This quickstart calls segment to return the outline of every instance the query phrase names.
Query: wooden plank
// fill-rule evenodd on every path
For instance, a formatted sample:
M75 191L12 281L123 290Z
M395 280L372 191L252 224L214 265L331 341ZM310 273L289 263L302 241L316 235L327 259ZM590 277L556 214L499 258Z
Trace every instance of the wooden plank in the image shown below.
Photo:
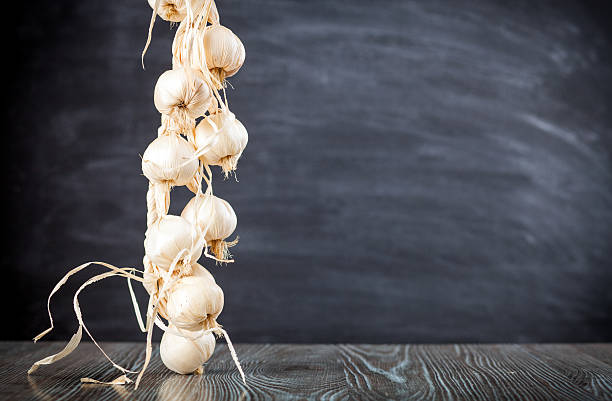
M580 347L569 345L532 345L528 347L535 352L533 353L551 368L564 375L573 383L577 386L583 388L597 397L606 400L612 400L612 366L609 364L593 356L580 350ZM606 347L600 347L604 352Z
M599 360L607 364L612 366L612 348L609 344L595 343L589 343L587 344L573 344L574 347L585 353L590 355Z
M440 345L394 346L383 348L379 346L351 346L341 347L345 362L345 370L353 395L368 394L375 399L401 398L418 400L425 399L505 400L510 399L535 400L574 400L578 399L591 400L597 399L593 393L576 385L563 374L549 367L535 356L526 347L514 345ZM612 376L612 370L607 373Z
M78 382L81 377L110 380L120 375L91 343L81 344L75 354L51 366L43 366L34 374L27 377L26 372L32 362L61 349L62 343L0 343L0 399L79 400L85 399L184 400L220 399L267 400L273 399L372 400L401 399L464 400L612 400L612 366L581 350L594 350L586 345L353 345L326 345L264 344L236 345L249 385L243 386L224 343L219 343L202 376L182 376L169 371L161 363L156 344L150 367L144 377L141 388L134 392L133 385L120 386L83 385ZM103 348L119 365L137 370L143 364L144 348L142 343L103 343ZM599 344L602 354L612 353L612 344Z

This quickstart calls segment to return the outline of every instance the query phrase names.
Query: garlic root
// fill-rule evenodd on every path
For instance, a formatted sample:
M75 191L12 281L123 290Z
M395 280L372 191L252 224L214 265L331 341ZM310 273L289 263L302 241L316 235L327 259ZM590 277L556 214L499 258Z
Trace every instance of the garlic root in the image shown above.
M234 240L229 242L222 240L213 240L208 244L212 251L215 256L219 259L223 261L229 261L232 256L228 249L238 244L238 237Z

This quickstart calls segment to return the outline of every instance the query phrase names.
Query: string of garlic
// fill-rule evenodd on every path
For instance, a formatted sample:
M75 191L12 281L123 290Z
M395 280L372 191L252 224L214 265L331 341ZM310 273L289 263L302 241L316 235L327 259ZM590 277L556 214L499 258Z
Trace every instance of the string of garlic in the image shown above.
M202 255L219 262L232 262L226 249L238 241L226 241L236 228L236 215L229 203L213 195L211 165L220 165L225 175L234 170L248 140L247 131L229 109L225 92L225 78L235 74L244 62L244 47L236 35L221 25L214 0L148 0L153 10L148 36L142 55L144 68L144 56L150 43L153 25L157 15L167 21L180 22L173 44L173 69L165 72L159 78L154 89L154 104L162 116L157 138L148 146L142 157L142 172L149 181L147 196L147 227L144 244L143 271L131 268L119 268L103 262L88 262L69 271L54 288L49 297L48 308L51 327L37 336L35 342L54 328L50 307L51 298L71 276L94 264L111 270L88 279L74 295L74 309L79 325L78 330L62 351L36 362L28 373L33 373L39 366L53 363L67 356L78 346L84 330L104 355L123 374L112 381L105 382L83 377L82 382L113 385L133 383L128 374L138 374L134 384L137 389L152 356L152 336L154 325L164 330L160 351L162 360L169 369L182 374L203 372L202 366L214 352L214 335L224 337L244 383L245 377L228 334L216 321L224 306L224 294L208 270L197 263ZM85 325L77 298L84 288L96 282L114 276L126 278L139 327L146 335L145 361L140 370L130 370L117 365L99 346ZM174 186L186 186L195 194L180 216L169 215L170 191ZM130 280L142 282L149 295L144 321ZM204 118L196 127L196 118ZM207 190L202 191L203 180Z

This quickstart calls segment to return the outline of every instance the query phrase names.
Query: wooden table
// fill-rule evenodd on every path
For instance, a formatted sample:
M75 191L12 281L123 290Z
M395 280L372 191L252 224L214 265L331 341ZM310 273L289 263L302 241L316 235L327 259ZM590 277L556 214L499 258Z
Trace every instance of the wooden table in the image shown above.
M110 381L120 375L91 343L82 343L75 353L53 365L42 367L29 377L26 372L32 362L59 350L64 343L43 343L0 342L0 397L11 400L28 399L90 399L94 400L127 399L144 400L275 399L381 400L390 399L532 400L612 400L612 344L488 345L285 345L237 344L236 348L247 377L248 387L242 384L224 343L219 342L203 376L180 376L166 369L159 358L157 345L150 366L139 389L135 392L133 385L109 386L79 383L81 376ZM143 343L104 343L102 348L122 366L138 368L144 359Z

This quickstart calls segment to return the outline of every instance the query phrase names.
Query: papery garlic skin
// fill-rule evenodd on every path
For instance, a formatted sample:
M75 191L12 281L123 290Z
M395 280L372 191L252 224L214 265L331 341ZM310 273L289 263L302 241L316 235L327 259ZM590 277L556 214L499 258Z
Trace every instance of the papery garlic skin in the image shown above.
M178 28L173 41L172 48L172 63L173 69L177 69L184 68L188 66L193 69L203 72L208 70L205 60L204 40L205 28L191 31L190 37L186 34L189 26L185 20Z
M166 295L167 302L163 311L161 311L172 324L179 328L194 331L217 327L216 319L223 309L224 303L224 295L222 290L214 281L202 276L184 276L177 281L168 291Z
M205 268L200 264L195 262L192 266L192 271L191 275L195 277L199 277L212 281L213 283L217 283L216 282L213 275Z
M218 24L214 24L206 28L203 39L207 66L210 71L222 82L225 77L230 77L237 73L244 63L245 57L245 50L244 46L238 37L231 30L224 26Z
M189 1L194 14L200 11L205 2L204 0L159 0L158 10L156 10L157 14L163 19L170 22L181 22L187 15L187 1ZM152 9L155 8L155 0L147 0Z
M149 295L156 294L159 289L159 281L161 277L156 270L155 267L148 257L145 255L143 258L143 264L144 268L143 275L143 286Z
M220 111L206 117L196 126L195 135L195 144L198 150L206 148L209 149L200 155L200 159L204 164L221 166L223 170L226 174L236 169L238 161L248 142L248 135L247 131L241 122L235 118L234 114L228 111Z
M235 231L237 224L237 217L231 205L225 200L213 195L200 195L194 197L190 200L182 211L181 216L193 224L203 231L204 237L208 243L214 240L223 240L229 237Z
M143 258L144 273L143 271L143 285L148 294L157 294L159 290L163 285L163 271L160 271L149 259L146 255ZM198 263L194 263L188 268L183 265L182 272L186 275L204 278L213 282L216 282L212 274L208 270Z
M211 102L211 91L205 82L201 73L196 70L192 70L188 73L185 69L180 68L166 71L159 77L154 90L154 102L155 106L159 112L172 118L186 129L188 129L192 120L205 115Z
M160 346L160 355L163 362L168 369L180 374L188 374L200 371L202 364L206 362L212 355L215 349L216 339L212 333L207 333L195 340L179 336L174 334L167 330L163 335ZM197 332L191 332L190 335L197 335Z
M179 264L189 267L200 258L203 251L203 240L194 226L188 221L181 216L167 215L162 217L148 228L145 234L144 246L146 255L152 263L164 270L168 270L179 253L183 252L183 256L179 260Z
M142 160L142 170L144 175L152 182L158 184L168 184L172 186L180 186L188 184L196 174L198 167L198 161L195 155L195 151L192 145L184 139L178 135L171 134L157 138L148 146L143 155Z

